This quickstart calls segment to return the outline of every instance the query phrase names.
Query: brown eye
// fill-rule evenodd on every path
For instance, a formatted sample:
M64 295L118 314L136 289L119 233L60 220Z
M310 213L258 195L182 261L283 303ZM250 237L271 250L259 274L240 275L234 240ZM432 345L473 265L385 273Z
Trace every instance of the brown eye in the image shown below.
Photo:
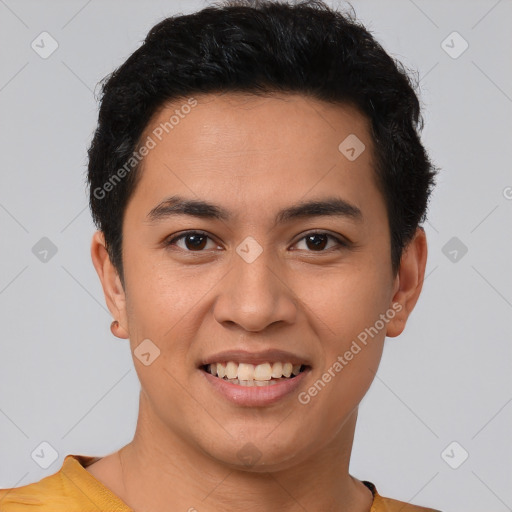
M210 237L206 233L194 231L189 231L182 234L167 241L165 244L169 246L174 245L178 245L175 243L182 240L185 242L181 248L187 251L194 252L200 252L204 249L207 244L207 241Z
M195 250L200 250L204 248L208 237L204 235L198 234L191 234L184 237L185 243L188 249Z
M328 244L328 240L331 239L335 241L338 246L346 247L349 245L344 242L338 238L334 236L327 233L321 232L311 232L304 236L299 242L305 240L306 247L309 252L328 252L324 250Z
M328 242L328 236L324 234L314 234L310 235L307 235L305 238L307 246L312 249L315 250L319 249L320 250L324 249Z
M306 248L305 250L309 252L328 252L329 249L336 249L336 245L340 248L348 247L348 244L339 238L324 232L312 232L305 235L299 242L305 240ZM175 245L188 252L201 252L206 248L207 242L210 238L208 234L200 231L188 231L166 241L165 243L168 247ZM334 247L328 247L329 239L335 242ZM182 241L182 246L177 243Z

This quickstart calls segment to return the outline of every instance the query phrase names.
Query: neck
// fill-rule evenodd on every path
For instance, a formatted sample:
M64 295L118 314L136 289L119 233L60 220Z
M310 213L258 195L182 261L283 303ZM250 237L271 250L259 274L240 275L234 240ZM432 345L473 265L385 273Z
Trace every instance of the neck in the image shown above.
M247 469L227 465L213 458L165 427L152 412L143 393L141 393L139 417L134 440L120 451L121 475L124 493L120 498L136 512L144 510L206 512L250 510L254 512L265 512L276 509L285 512L302 512L306 510L320 510L328 512L370 512L372 500L371 491L349 474L348 470L357 415L357 407L333 439L313 455L300 461L291 463L286 467L275 470L270 467Z

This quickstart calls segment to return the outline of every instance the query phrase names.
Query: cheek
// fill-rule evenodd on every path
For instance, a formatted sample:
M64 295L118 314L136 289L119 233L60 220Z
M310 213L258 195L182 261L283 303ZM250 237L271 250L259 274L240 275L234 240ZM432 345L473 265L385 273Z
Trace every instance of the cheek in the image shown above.
M312 312L312 318L317 324L321 332L320 339L332 341L324 346L336 350L341 350L354 338L361 332L375 324L380 314L385 312L389 305L391 285L383 270L371 265L352 265L334 270L323 270L314 277L310 276L303 276L296 290L301 299L307 306L306 311Z
M317 334L321 341L322 363L323 367L318 369L319 377L325 376L324 381L328 381L325 387L331 390L325 393L325 398L333 403L342 396L356 405L371 383L381 358L387 323L392 317L386 313L389 311L390 283L382 269L369 265L361 265L360 269L354 266L336 273L330 271L328 281L317 281L318 286L302 290L302 297L306 297L305 303L316 326Z
M127 292L130 304L129 313L134 321L144 324L150 322L155 328L159 325L173 326L173 318L182 316L193 307L195 296L200 294L203 286L202 281L194 278L189 271L172 267L162 254L158 257L140 249L132 248L130 254L128 246L126 252L131 255L126 258L125 269Z
M299 401L305 407L304 411L310 412L319 419L322 428L323 436L335 435L344 424L347 418L360 402L368 390L375 376L382 354L386 329L380 318L381 314L386 312L387 306L384 293L379 294L379 288L372 279L362 279L358 274L353 274L330 285L323 294L318 292L308 297L309 303L314 309L321 348L321 366L316 369L315 375Z
M160 349L159 361L165 362L166 367L184 375L191 367L191 345L195 339L200 338L198 334L202 324L202 320L211 306L211 298L217 289L226 273L226 269L221 267L206 269L201 265L193 266L176 265L170 258L158 258L146 256L139 249L139 254L126 261L127 311L133 349L145 338L153 340Z

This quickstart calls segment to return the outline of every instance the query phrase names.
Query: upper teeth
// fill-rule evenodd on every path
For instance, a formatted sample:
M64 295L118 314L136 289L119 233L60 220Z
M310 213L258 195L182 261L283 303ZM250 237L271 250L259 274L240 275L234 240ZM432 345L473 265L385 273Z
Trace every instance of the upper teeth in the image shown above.
M209 370L212 375L216 375L221 378L248 380L267 381L273 378L290 377L292 374L297 376L300 372L301 364L295 365L288 362L284 363L280 362L270 363L266 363L255 365L247 363L238 363L231 361L225 363L213 363L209 364Z

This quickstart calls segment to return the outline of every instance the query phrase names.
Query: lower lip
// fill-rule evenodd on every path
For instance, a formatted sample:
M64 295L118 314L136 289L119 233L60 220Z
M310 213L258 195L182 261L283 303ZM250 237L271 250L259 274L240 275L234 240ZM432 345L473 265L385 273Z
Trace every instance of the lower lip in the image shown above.
M312 369L309 367L295 377L281 381L273 385L248 387L228 382L223 379L216 377L202 369L200 371L214 388L218 392L234 404L242 406L264 406L272 404L289 395L299 387L307 374Z

